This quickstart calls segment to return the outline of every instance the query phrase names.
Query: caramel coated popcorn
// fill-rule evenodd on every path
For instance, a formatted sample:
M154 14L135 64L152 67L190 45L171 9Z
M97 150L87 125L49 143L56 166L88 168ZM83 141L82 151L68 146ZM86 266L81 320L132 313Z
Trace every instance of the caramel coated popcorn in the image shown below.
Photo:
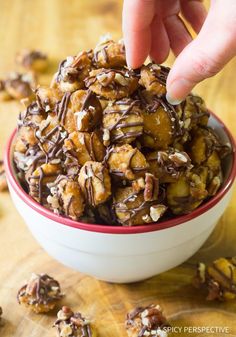
M63 306L61 310L58 312L56 321L53 326L57 329L57 336L60 337L95 337L97 336L96 332L94 328L88 319L84 318L81 313L77 312L73 312L69 307L65 306Z
M166 318L163 314L161 307L153 304L146 307L138 307L129 313L127 315L126 323L125 323L128 336L131 337L142 337L146 336L153 337L168 337L168 333L167 333L165 328L169 327L169 325Z
M229 147L223 144L214 131L208 125L209 113L202 98L190 94L185 101L174 107L166 101L166 80L170 69L152 62L135 70L129 69L126 64L124 41L114 42L110 36L105 36L93 50L83 51L62 61L50 87L39 87L34 91L33 98L23 102L26 108L20 113L14 152L14 161L24 188L35 200L57 214L65 216L77 221L127 226L144 225L170 218L177 214L185 214L191 212L204 202L217 193L223 183L222 160L230 151ZM8 83L3 81L0 93L4 94ZM27 56L22 55L18 57L23 60Z
M193 283L196 288L200 289L204 289L207 294L206 300L218 300L223 301L232 300L236 298L236 260L235 256L230 258L220 258L207 265L203 263L199 263L197 267L197 272L194 278Z
M61 299L63 296L59 283L53 278L46 274L32 274L31 278L28 283L23 286L18 292L17 297L19 304L22 304L28 307L33 311L37 313L45 313L50 311L54 309L56 305Z

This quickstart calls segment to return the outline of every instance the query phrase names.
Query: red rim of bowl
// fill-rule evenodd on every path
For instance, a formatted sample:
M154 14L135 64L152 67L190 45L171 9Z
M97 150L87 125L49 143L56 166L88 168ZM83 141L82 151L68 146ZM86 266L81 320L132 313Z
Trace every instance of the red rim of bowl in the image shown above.
M7 179L13 189L22 200L30 207L37 212L53 221L60 223L67 226L87 231L104 233L109 234L134 234L143 233L165 229L167 229L182 224L199 216L210 209L219 202L230 188L234 181L236 174L236 145L233 137L228 129L220 119L215 114L211 112L214 118L218 121L229 138L232 149L232 163L231 172L218 193L208 201L200 206L189 214L177 216L174 218L158 223L130 227L118 226L112 226L100 224L93 224L78 222L60 215L55 214L51 211L42 206L31 198L23 189L16 178L11 163L11 146L17 131L16 128L9 138L6 146L4 158L4 162Z

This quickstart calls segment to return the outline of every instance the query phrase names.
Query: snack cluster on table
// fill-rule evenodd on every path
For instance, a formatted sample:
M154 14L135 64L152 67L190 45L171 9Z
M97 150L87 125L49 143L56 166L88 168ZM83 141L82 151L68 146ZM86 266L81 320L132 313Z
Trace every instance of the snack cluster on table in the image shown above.
M17 295L17 299L19 303L24 305L28 307L33 311L37 313L46 313L52 310L61 299L63 295L61 291L60 284L54 279L50 276L46 274L32 274L31 279L23 286L19 290Z
M204 289L207 294L206 300L217 300L221 301L234 300L236 297L236 257L221 257L212 262L208 266L203 263L199 263L198 266L196 275L193 280L193 285L198 289Z
M57 319L54 324L54 327L57 327L58 337L96 337L97 335L95 330L90 321L84 317L83 317L81 313L77 312L74 313L69 307L65 306L63 306L61 310L57 313Z
M167 76L170 68L151 63L135 70L127 69L123 41L116 42L106 37L92 50L82 52L75 56L70 56L61 62L58 71L54 76L50 87L40 87L35 90L35 97L29 101L25 109L19 114L18 128L14 151L14 160L21 183L30 196L46 208L72 219L86 222L128 226L138 225L151 223L177 215L191 212L205 200L215 195L223 182L221 161L228 152L227 146L222 145L213 129L208 126L209 113L203 100L199 96L189 95L186 100L177 106L170 105L165 98Z
M46 70L48 63L48 58L46 54L38 50L33 50L23 49L16 54L15 61L17 67L17 71L12 71L3 78L0 79L0 101L7 101L13 99L20 100L26 98L33 99L34 91L37 87L38 83L38 75Z
M146 307L138 307L134 309L134 310L127 314L126 325L125 323L128 337L142 337L146 336L153 337L167 337L168 335L166 328L170 327L165 316L163 315L162 308L158 305L152 304Z

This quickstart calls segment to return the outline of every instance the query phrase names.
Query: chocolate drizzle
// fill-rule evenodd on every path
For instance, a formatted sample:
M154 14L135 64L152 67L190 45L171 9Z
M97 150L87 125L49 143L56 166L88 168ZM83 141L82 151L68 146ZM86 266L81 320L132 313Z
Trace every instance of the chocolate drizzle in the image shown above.
M84 81L85 82L85 86L88 88L96 82L100 84L103 87L109 88L114 90L118 89L122 86L123 87L121 84L116 82L115 79L116 74L120 74L124 79L128 80L132 77L137 77L133 71L127 70L109 69L101 68L96 74L88 76ZM98 77L103 75L107 76L106 77L106 80L103 80L102 83L98 80Z
M103 60L104 58L105 63L108 63L109 61L107 50L107 49L109 45L107 44L106 46L105 44L103 48L99 50L94 52L93 62L96 63L99 61L99 54L102 54Z
M170 69L169 67L165 67L160 65L157 65L152 63L147 66L151 72L155 74L156 79L152 80L150 84L150 85L156 82L156 83L160 83L161 85L166 86L166 80L169 73ZM159 69L155 69L156 65L157 66L161 67Z
M198 264L197 272L195 277L193 280L193 284L197 289L202 287L208 290L207 300L218 300L223 301L229 299L234 299L236 296L236 289L235 270L236 266L235 261L235 257L228 257L224 258L220 258L214 261L208 266L202 263Z
M53 326L57 328L59 336L63 336L61 334L62 330L66 325L71 331L66 336L70 336L73 337L77 336L86 337L92 337L92 331L89 322L80 314L82 313L76 312L77 313L72 312L70 308L64 306L61 311L60 310L58 314L58 318L56 321ZM64 318L60 318L61 315ZM64 332L63 334L65 337Z
M205 130L205 134L204 141L206 146L205 148L205 152L206 160L210 157L213 152L214 151L215 151L219 154L222 159L231 153L231 149L229 145L223 145L217 135L211 127L202 125L198 127L204 132Z
M106 155L104 156L103 163L107 166L109 166L109 171L112 175L119 176L121 177L125 175L125 172L121 170L117 169L111 168L111 165L109 165L109 160L111 155L116 153L116 148L115 146L111 146L107 148ZM126 170L129 170L133 172L134 173L139 173L147 171L147 165L145 166L136 166L132 165L132 161L138 150L137 148L131 148L130 153L128 160L125 164L126 164Z
M140 100L143 109L148 113L153 113L157 111L160 107L164 109L164 111L168 114L171 125L172 132L174 137L177 137L183 135L183 130L176 109L173 105L169 104L164 96L160 97L156 96L153 96L152 99L151 104L139 89L137 93L138 97ZM145 130L144 129L144 133L147 133L150 137L150 134Z
M86 200L88 200L88 203L92 205L94 207L96 206L96 202L94 194L95 194L94 185L94 184L93 180L97 178L104 186L104 171L105 167L103 166L102 165L102 169L97 175L93 169L93 165L90 163L86 163L88 164L84 165L85 178L84 189L86 196Z
M113 206L114 212L118 213L122 213L127 216L124 217L126 218L119 219L119 218L116 220L124 226L130 226L132 223L132 219L137 216L141 212L145 210L147 210L147 214L151 213L150 212L150 207L158 204L162 202L165 196L165 194L161 188L159 196L156 196L156 200L147 200L146 202L144 198L143 200L143 194L144 192L142 191L138 193L133 192L123 199L118 201L114 201ZM137 206L132 205L133 201L135 204L135 202L137 198L139 198L139 202Z
M59 122L63 124L65 123L66 114L67 112L68 106L70 102L71 93L70 92L66 92L63 96L61 101L60 102L56 104L56 112Z
M33 276L29 283L24 285L18 292L17 297L19 303L21 303L21 298L27 297L28 304L33 305L37 304L41 304L46 305L50 303L61 299L63 295L62 296L60 285L57 281L48 275L46 274L42 274L38 275L31 275Z
M170 326L167 321L165 316L163 314L160 307L153 304L150 305L146 307L141 307L135 308L132 312L127 314L126 327L126 329L131 329L131 331L137 330L136 332L138 337L148 336L152 337L156 337L157 335L157 331L166 327L170 327Z
M170 148L166 151L159 151L152 153L148 156L148 162L156 162L159 170L164 174L165 174L169 175L175 179L178 179L181 174L187 170L190 170L192 167L190 158L186 152L180 152L173 148Z
M104 110L104 115L111 114L119 114L120 116L115 123L107 128L111 133L111 137L113 142L119 142L129 138L135 138L142 135L143 122L142 120L137 122L129 122L128 120L130 115L135 115L141 117L141 112L139 109L135 109L135 107L139 107L139 100L124 99L115 102L115 105L121 106L125 107L121 109L108 108ZM132 131L128 129L133 127L139 127L139 128ZM120 130L121 132L120 133L115 130ZM124 130L128 128L127 132Z

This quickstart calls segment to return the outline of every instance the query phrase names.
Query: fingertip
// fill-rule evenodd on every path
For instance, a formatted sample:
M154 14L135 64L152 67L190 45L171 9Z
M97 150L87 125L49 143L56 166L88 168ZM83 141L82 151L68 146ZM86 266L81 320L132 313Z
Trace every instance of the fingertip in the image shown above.
M167 92L166 97L166 99L168 102L169 103L172 105L177 105L181 103L183 101L179 99L174 99L171 95L171 94Z
M191 91L193 87L193 84L189 81L187 79L183 78L180 77L173 80L171 82L167 80L167 85L166 89L167 91L166 98L169 103L173 105L176 105L182 102Z
M149 28L138 33L133 33L126 34L126 36L124 40L125 44L126 52L126 59L128 67L134 69L138 68L143 64L147 57L150 51L151 43L151 33Z

